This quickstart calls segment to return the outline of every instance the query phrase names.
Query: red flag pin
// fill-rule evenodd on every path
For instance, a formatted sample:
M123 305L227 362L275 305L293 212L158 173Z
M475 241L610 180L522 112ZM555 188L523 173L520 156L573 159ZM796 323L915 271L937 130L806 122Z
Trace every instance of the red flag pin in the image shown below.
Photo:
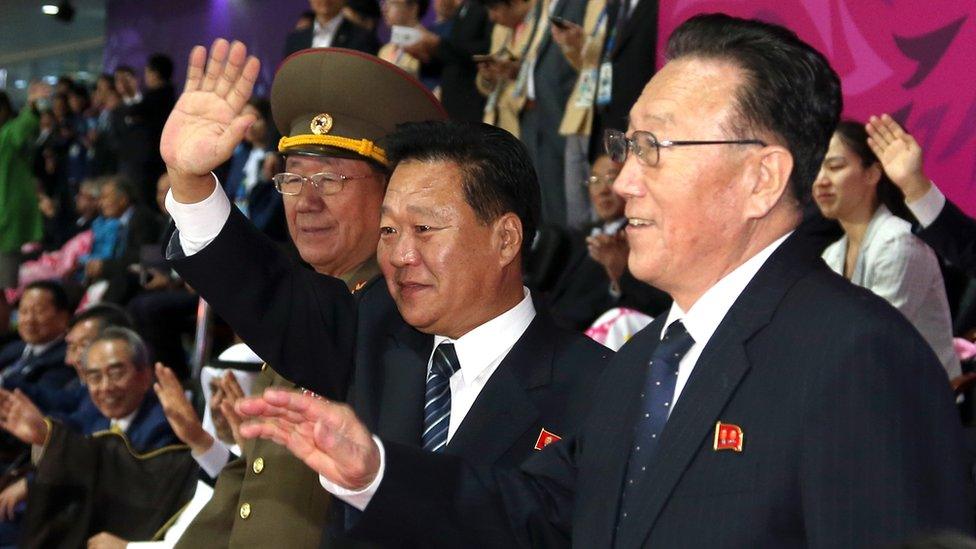
M557 441L561 440L561 437L543 428L540 433L535 444L534 449L540 451L550 444Z
M727 450L732 450L736 452L741 452L743 447L743 441L744 435L742 430L739 426L719 421L716 424L713 447L714 451Z

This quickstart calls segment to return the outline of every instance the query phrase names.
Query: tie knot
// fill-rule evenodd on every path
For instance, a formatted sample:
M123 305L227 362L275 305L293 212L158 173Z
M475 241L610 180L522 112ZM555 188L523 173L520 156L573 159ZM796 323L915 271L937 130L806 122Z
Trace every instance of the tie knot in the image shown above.
M442 376L448 380L459 368L459 362L453 344L445 342L437 346L434 352L431 368L432 372Z
M694 339L687 331L682 322L679 320L673 323L666 329L665 334L661 342L661 347L666 347L672 352L682 355L686 353L694 343Z

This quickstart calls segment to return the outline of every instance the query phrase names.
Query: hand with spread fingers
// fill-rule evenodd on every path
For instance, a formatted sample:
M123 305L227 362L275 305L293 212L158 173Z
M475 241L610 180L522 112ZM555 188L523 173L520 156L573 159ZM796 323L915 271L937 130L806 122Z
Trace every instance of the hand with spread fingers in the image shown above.
M153 387L170 426L179 439L189 446L194 453L200 454L208 450L213 445L213 437L204 430L198 415L184 393L182 385L172 371L161 363L156 362L155 371L157 380Z
M913 202L925 195L931 187L932 183L923 173L923 152L917 141L909 134L888 114L884 114L880 117L872 116L865 127L868 134L868 144L879 160L886 174L905 194L906 201Z
M0 389L0 427L7 431L20 440L28 444L43 445L48 435L48 427L41 412L27 396L17 389L12 392Z
M250 97L260 69L260 62L253 56L248 57L246 46L239 42L229 43L222 38L213 43L207 58L207 50L202 46L195 46L190 54L185 88L168 119L161 137L160 152L170 174L174 198L183 203L194 203L207 198L214 188L209 173L231 157L234 149L243 138L246 130L255 120L254 115L241 113Z
M243 447L243 441L239 431L240 426L243 420L239 414L235 411L235 403L246 396L232 371L227 371L219 380L221 399L217 407L219 414L213 414L216 424L216 419L219 415L225 423L231 434L233 440L239 447Z
M241 425L241 434L246 438L265 438L284 446L312 469L335 484L355 491L368 487L378 474L380 463L379 449L368 430L349 406L295 392L269 389L260 397L246 398L238 402L237 411L250 420Z

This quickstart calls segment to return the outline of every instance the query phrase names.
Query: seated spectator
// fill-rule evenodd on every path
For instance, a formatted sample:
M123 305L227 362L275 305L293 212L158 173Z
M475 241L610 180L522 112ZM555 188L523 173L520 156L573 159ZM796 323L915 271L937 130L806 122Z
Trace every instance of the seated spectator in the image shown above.
M945 197L923 172L921 148L912 136L904 131L888 114L878 117L872 116L866 128L869 136L868 142L891 181L901 189L905 196L906 205L919 224L916 234L946 260L964 270L971 276L976 276L976 220L962 212L955 204L947 201Z
M138 192L128 181L118 177L107 180L103 185L100 200L102 215L108 218L118 218L121 223L119 240L112 259L94 259L88 262L85 268L85 273L89 281L104 280L109 284L104 296L104 300L119 303L125 303L134 295L138 287L138 276L130 271L129 267L139 263L141 247L146 244L153 244L157 242L160 230L160 222L156 215L138 202Z
M38 281L28 285L19 303L17 330L21 340L6 345L0 352L0 374L3 389L11 390L27 385L32 385L60 389L74 377L74 372L65 365L66 345L64 339L72 309L67 293L61 285L53 281Z
M626 285L627 295L621 290L621 280L627 272L627 257L629 250L623 230L626 226L623 198L613 192L612 185L622 167L605 155L595 161L590 175L582 184L586 187L598 219L587 228L585 233L573 232L572 253L564 271L547 295L555 318L566 327L582 331L591 325L597 317L613 307L627 306L649 315L657 315L669 305L670 301L664 294L636 280Z
M899 309L923 336L935 352L951 379L961 374L959 361L953 349L951 320L944 283L938 261L933 251L911 232L911 224L895 216L883 202L883 197L898 192L888 179L878 159L869 147L864 126L853 121L844 121L839 125L832 138L819 174L813 185L813 197L826 218L839 220L845 235L824 251L823 258L829 267L855 284L869 289ZM901 202L899 195L892 203L898 206Z
M178 443L151 388L153 376L146 347L137 334L126 328L110 327L94 338L84 355L83 372L89 396L75 412L61 419L46 417L22 391L0 391L0 426L32 447L32 458L38 468L37 476L27 481L28 506L24 520L25 540L60 539L54 536L89 536L106 527L100 520L92 519L87 524L56 527L60 521L50 519L70 508L64 501L107 507L80 515L84 518L113 511L106 501L117 504L115 512L128 511L124 520L135 523L120 528L121 519L115 519L115 526L125 531L152 532L148 526L158 526L175 511L173 505L187 501L189 490L178 483L170 488L157 486L153 491L168 492L170 504L148 515L149 525L139 522L147 517L128 510L125 506L142 498L141 507L153 509L153 500L148 498L150 494L138 493L115 499L109 494L127 489L119 479L105 476L87 480L82 484L91 490L81 499L76 480L71 478L83 465L104 467L95 456L107 451L118 457L122 448L133 457L132 461L149 460L149 453ZM141 479L151 486L169 483L175 478L184 483L192 479L194 469L183 465L169 475L162 469L155 472L156 479ZM90 444L77 436L90 437L105 430L118 436L116 442ZM128 467L117 459L107 462L109 467ZM139 473L144 465L132 462L131 468ZM35 485L41 491L35 506ZM182 463L177 455L175 463Z
M399 26L422 29L420 21L426 12L429 4L429 0L385 0L382 6L383 19L388 27ZM377 56L399 67L413 76L418 77L420 69L420 61L409 53L400 45L391 42L384 45L379 51Z
M69 321L67 334L65 337L66 347L64 363L74 369L77 375L73 377L60 389L31 384L19 387L37 406L44 413L61 417L73 413L87 399L88 391L84 383L83 359L88 347L101 332L110 327L131 328L132 322L125 310L113 304L105 303L92 306L78 313Z

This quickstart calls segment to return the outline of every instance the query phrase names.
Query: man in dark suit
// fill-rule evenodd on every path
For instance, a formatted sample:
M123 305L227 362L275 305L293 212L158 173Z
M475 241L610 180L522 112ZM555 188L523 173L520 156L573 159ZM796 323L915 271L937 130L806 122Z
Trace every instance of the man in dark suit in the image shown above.
M475 84L478 68L472 56L488 54L491 40L492 24L483 5L475 0L445 0L435 5L451 12L436 32L424 32L420 41L413 45L405 47L405 51L421 60L421 78L440 78L441 101L451 120L469 122L479 122L482 118L486 100L478 91Z
M3 388L9 390L30 385L58 390L74 377L73 371L65 365L66 346L64 337L71 314L71 305L64 289L59 283L51 281L38 281L27 285L18 305L18 330L21 340L10 343L0 350L0 374Z
M85 267L86 275L90 281L102 279L108 281L108 287L103 299L115 303L126 303L139 288L138 276L130 270L130 266L139 264L142 246L157 242L160 234L160 218L140 203L137 190L130 181L115 176L105 182L99 199L102 216L120 219L121 224L114 255L111 259L89 261Z
M925 532L949 529L973 533L972 483L948 381L925 341L893 307L831 273L794 232L801 219L800 203L812 184L841 110L840 82L824 57L783 27L716 14L693 17L669 38L668 64L654 76L631 111L631 133L610 136L607 152L625 165L614 186L625 199L633 275L670 292L676 304L619 351L596 388L587 418L575 435L525 463L520 473L480 470L452 456L425 454L393 442L378 444L348 407L275 391L237 404L244 414L277 417L277 422L242 426L243 436L269 436L281 441L334 484L356 494L342 497L364 511L354 528L369 539L434 546L460 545L529 546L544 537L568 536L577 547L864 547L894 543ZM665 142L673 134L689 141Z
M949 262L963 269L972 276L976 276L976 221L961 211L958 206L949 201L924 173L922 163L922 150L917 141L900 126L890 115L885 114L879 117L872 116L866 126L870 138L869 144L881 162L886 174L904 192L906 204L918 222L914 232Z
M311 27L296 30L287 35L284 51L285 58L298 51L309 48L338 47L356 50L371 54L376 54L380 45L374 30L368 30L347 19L342 12L346 4L346 0L309 0L310 7L315 14L315 21Z
M352 379L351 399L376 430L411 446L457 454L487 464L514 466L549 442L574 431L589 389L610 352L581 335L556 329L545 315L537 314L531 297L522 285L521 260L538 215L539 190L524 148L511 134L484 124L412 123L385 140L381 156L396 167L386 191L379 224L377 257L385 279L351 295L343 281L297 268L235 212L211 210L219 231L215 238L200 238L180 208L168 207L180 231L175 240L187 255L174 257L174 266L262 357L298 386L330 399L346 399ZM174 151L164 148L172 179L172 203L210 202L216 188L206 163L224 160L202 152L190 137L196 124L210 125L203 111L201 121L172 118ZM374 84L387 77L370 62L348 65L338 88L319 92L336 104L350 93L341 87L363 79ZM307 105L284 103L282 113L307 114L289 126L296 132L309 127ZM307 187L305 179L281 176L277 180L283 193L299 193ZM308 88L304 71L282 91L283 97L298 98ZM344 143L337 135L296 135L296 142ZM214 271L215 264L239 275L232 289ZM331 58L349 53L325 51L306 54ZM197 219L205 213L204 203L193 207ZM336 128L344 115L334 114ZM250 91L245 77L240 85Z
M550 30L550 17L556 17L581 25L586 4L585 0L547 0L536 23L535 44L529 49L528 60L522 60L527 72L522 89L518 91L528 98L519 121L520 138L527 148L537 171L542 193L542 222L549 224L567 226L567 201L564 177L564 160L565 138L556 131L562 120L567 102L577 79L577 71L571 67L559 46L552 38Z
M594 116L589 151L592 159L603 151L603 133L605 129L625 130L628 126L627 117L631 107L640 95L644 86L654 73L656 60L658 0L607 0L607 37L601 57L601 66L606 63L611 67L611 82L609 99L603 102L596 93Z

